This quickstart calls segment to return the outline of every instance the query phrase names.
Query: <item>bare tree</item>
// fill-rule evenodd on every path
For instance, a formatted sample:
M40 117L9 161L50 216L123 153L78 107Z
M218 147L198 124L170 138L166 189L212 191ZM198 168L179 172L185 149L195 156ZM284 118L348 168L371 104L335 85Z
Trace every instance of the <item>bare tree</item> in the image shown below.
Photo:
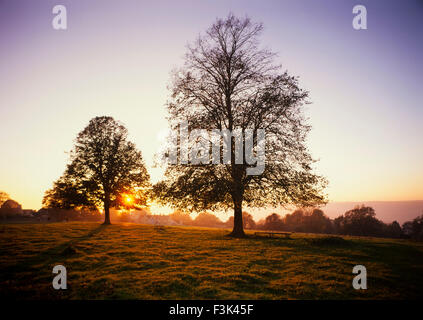
M172 93L168 106L170 124L173 129L182 121L188 121L189 129L226 130L232 132L236 129L250 129L254 131L254 143L257 143L257 129L265 129L266 160L264 172L260 175L248 175L246 170L251 167L244 158L240 164L235 158L235 149L233 136L230 143L231 157L230 162L218 165L207 164L199 165L169 165L166 171L164 180L155 186L156 195L164 202L175 206L197 210L234 208L234 226L231 235L238 237L244 236L242 217L242 207L244 203L251 207L260 207L266 205L300 204L302 206L313 205L325 202L321 193L326 183L325 179L313 173L311 166L314 161L308 152L305 143L306 135L310 128L306 123L302 113L302 107L308 96L307 92L299 88L297 79L281 71L280 66L273 64L275 54L268 50L259 48L258 38L262 30L262 24L253 23L249 18L240 19L231 14L225 19L219 19L209 28L204 36L200 36L193 45L189 46L184 65L181 69L175 71L170 89Z

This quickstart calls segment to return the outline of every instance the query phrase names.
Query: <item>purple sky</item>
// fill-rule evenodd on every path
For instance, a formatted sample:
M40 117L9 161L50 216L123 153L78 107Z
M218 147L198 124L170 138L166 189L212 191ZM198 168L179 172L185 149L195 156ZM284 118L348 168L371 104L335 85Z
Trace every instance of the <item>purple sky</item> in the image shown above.
M0 134L2 153L0 160L0 190L6 191L26 208L40 208L43 194L62 173L74 138L93 116L111 115L125 124L148 164L154 182L160 179L163 170L151 168L154 154L167 126L165 104L168 95L167 86L172 68L182 65L186 44L192 41L219 17L225 17L229 12L265 23L262 44L279 53L278 60L292 75L300 76L300 84L309 91L313 103L305 109L313 128L308 142L313 156L320 159L315 169L329 179L328 195L331 201L410 200L423 200L422 94L423 72L422 51L423 1L184 1L38 1L0 0ZM352 7L357 4L365 4L368 12L368 29L359 31L352 29ZM55 4L66 5L68 17L68 31L58 31L52 28L52 9Z

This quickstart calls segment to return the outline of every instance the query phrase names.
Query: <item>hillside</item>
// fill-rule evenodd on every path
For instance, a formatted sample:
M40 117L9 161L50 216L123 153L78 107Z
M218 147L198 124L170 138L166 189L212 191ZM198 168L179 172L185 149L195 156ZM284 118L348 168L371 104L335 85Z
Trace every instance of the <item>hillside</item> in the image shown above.
M0 224L0 294L1 298L36 299L260 299L392 299L419 298L423 293L423 244L400 240L348 237L336 238L323 235L295 234L289 239L258 238L251 234L248 239L235 239L227 237L228 230L181 227L158 227L135 224L116 224L105 227L98 223L69 223L37 224ZM66 266L68 274L68 291L55 291L51 286L53 266L59 264ZM352 288L352 267L358 264L366 265L368 275L368 290L357 291Z

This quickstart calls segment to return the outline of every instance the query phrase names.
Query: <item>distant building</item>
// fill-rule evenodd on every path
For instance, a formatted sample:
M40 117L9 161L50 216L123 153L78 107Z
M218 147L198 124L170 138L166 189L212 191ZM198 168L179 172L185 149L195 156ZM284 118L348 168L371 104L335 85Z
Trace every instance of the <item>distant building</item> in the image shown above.
M0 218L3 219L12 219L16 218L21 217L23 216L23 212L22 207L19 203L13 200L9 199L10 200L7 200L1 205L0 210Z

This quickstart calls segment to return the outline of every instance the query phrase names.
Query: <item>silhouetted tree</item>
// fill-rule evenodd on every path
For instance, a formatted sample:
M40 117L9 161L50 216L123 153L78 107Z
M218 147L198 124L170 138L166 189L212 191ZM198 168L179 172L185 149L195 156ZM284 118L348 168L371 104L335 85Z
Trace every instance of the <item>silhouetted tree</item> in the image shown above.
M285 215L283 221L287 229L287 230L291 231L304 232L305 227L304 220L304 212L302 209L298 209L296 210L290 214Z
M247 212L243 212L243 225L244 229L254 229L256 228L256 224L252 215Z
M10 199L5 200L0 207L0 218L4 219L11 218L22 215L23 212L22 207L17 201Z
M265 222L263 226L263 229L268 230L283 230L284 228L284 223L280 216L278 214L274 213L266 217Z
M402 229L402 236L406 238L410 238L413 232L413 226L412 221L408 221L404 223L403 222Z
M407 237L409 237L415 240L423 240L423 213L422 215L417 217L411 221L406 222L404 223L402 228L403 230L403 234Z
M315 233L325 233L330 234L333 230L331 221L324 213L321 209L316 208L312 209L304 210L304 232Z
M198 216L194 219L193 224L193 225L197 226L210 227L222 227L223 223L219 218L212 214L207 212L202 212L198 214Z
M365 236L384 236L384 223L379 220L375 217L375 212L372 207L368 207L364 206L358 206L351 210L347 211L344 215L339 217L334 220L334 223L337 228L338 233L350 235Z
M172 220L179 224L187 226L193 225L193 221L191 217L188 213L178 210L177 210L168 216L172 219Z
M6 192L0 191L0 206L7 200L11 198L9 196Z
M120 206L127 205L121 197L130 193L133 202L142 205L146 203L145 193L149 185L149 177L142 158L141 152L137 150L134 144L127 140L127 129L111 117L94 117L85 129L79 133L76 139L74 148L71 152L71 158L63 176L55 182L53 188L47 191L43 200L43 204L48 207L69 208L83 206L104 208L105 216L104 224L110 224L110 208Z
M298 232L321 233L332 233L332 224L331 220L327 217L321 209L315 208L299 208L281 218L278 214L274 213L268 216L260 227L261 229L272 230L280 230Z
M402 234L402 229L400 225L397 221L394 221L390 224L386 225L386 232L385 236L393 238L400 238Z
M234 224L231 236L244 237L242 213L243 204L254 207L285 205L291 203L306 206L325 202L324 197L321 193L326 183L325 179L312 173L312 159L305 145L306 136L310 128L306 123L302 113L302 107L308 96L307 92L299 88L297 79L284 72L273 61L274 53L259 48L258 38L262 30L262 25L251 22L248 18L240 19L230 14L225 20L219 19L188 50L183 68L175 72L171 88L172 94L168 106L170 125L174 129L183 121L188 121L189 129L226 130L232 133L237 129L252 129L254 133L254 142L257 143L257 129L265 129L266 160L264 172L259 175L246 175L246 169L253 167L243 158L241 163L236 164L234 138L230 140L230 159L227 163L218 165L203 164L189 165L180 164L168 166L165 175L165 180L155 186L156 195L163 202L178 207L193 210L234 209Z

